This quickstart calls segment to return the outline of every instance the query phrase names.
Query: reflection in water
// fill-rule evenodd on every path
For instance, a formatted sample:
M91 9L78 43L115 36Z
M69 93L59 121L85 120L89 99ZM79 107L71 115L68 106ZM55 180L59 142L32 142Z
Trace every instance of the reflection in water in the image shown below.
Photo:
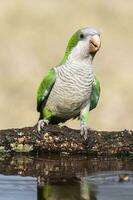
M82 178L78 179L74 177L70 179L66 180L66 179L61 181L63 182L59 182L52 184L48 183L41 186L38 186L38 200L133 200L133 172L129 171L126 172L126 176L130 177L130 179L122 182L119 181L119 177L124 175L126 171L111 171L109 172L100 172L90 176L84 177L80 177Z
M83 180L79 180L76 178L72 178L68 180L63 180L65 181L61 183L51 184L46 184L43 186L38 186L38 200L97 200L96 195L96 190L93 190L95 189L91 187L87 179L85 177L81 179Z
M12 156L9 155L4 157L1 156L0 161L0 173L2 174L9 175L13 175L30 176L37 177L39 181L39 184L50 182L51 183L58 182L63 179L67 178L76 177L81 178L89 175L96 172L103 171L109 171L132 170L133 168L133 160L125 158L126 159L106 158L89 158L86 156L48 156L48 155L41 157L40 155L39 157L27 156L20 155Z
M33 199L31 200L37 199L37 189L35 185L31 188L35 191L34 195L30 193L30 188L33 184L26 181L23 182L23 187L19 188L19 185L16 179L21 176L36 177L38 185L38 200L133 200L133 158L125 158L121 159L115 158L89 158L86 156L63 156L52 156L46 155L42 157L24 156L19 154L15 156L2 154L0 158L0 174L8 175L7 183L0 182L0 192L3 192L3 185L5 189L4 193L0 193L0 200L13 200L21 199L28 200ZM9 175L13 175L14 181L10 183L10 176ZM6 194L6 198L4 199L2 195Z

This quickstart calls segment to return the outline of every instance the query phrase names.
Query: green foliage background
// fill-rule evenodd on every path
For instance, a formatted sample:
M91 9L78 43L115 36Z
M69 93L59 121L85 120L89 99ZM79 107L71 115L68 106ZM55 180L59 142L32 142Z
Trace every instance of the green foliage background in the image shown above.
M38 114L36 111L36 90L43 76L49 68L58 64L63 56L67 42L72 33L81 27L92 26L100 30L102 35L102 46L100 51L96 56L94 63L94 69L101 82L102 92L98 108L90 113L90 126L93 128L111 130L109 129L133 128L132 120L133 114L133 108L132 104L133 100L133 29L133 1L131 0L83 0L26 0L1 0L0 3L0 128L21 127L35 124L38 118ZM68 123L73 127L78 127L78 121Z

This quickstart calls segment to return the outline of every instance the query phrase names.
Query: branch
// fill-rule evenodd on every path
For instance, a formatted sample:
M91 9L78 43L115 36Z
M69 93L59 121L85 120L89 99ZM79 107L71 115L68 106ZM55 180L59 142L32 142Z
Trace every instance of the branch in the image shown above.
M36 154L45 152L50 153L78 154L84 154L96 156L125 155L129 155L133 154L133 131L128 130L120 131L112 131L110 132L104 131L88 130L88 139L85 141L81 136L79 130L71 129L65 126L61 127L57 125L49 125L44 127L40 134L37 131L37 126L31 127L27 127L18 129L14 129L0 130L0 152L4 153L8 153L19 152Z

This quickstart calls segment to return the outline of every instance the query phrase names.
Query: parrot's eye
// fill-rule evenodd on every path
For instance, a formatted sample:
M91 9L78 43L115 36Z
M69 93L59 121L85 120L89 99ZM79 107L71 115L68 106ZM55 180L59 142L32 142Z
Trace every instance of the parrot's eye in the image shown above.
M83 33L80 34L80 39L83 39L85 37Z

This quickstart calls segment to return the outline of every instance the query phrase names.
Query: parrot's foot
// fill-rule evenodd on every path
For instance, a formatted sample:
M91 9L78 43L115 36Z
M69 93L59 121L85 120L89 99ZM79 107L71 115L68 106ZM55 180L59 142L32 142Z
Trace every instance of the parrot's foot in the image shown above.
M45 119L42 119L38 121L37 128L37 130L40 134L41 130L42 128L43 130L43 127L49 124L49 121Z
M81 136L83 136L85 140L87 139L88 135L88 126L86 124L82 124L81 127L81 133L80 131Z

